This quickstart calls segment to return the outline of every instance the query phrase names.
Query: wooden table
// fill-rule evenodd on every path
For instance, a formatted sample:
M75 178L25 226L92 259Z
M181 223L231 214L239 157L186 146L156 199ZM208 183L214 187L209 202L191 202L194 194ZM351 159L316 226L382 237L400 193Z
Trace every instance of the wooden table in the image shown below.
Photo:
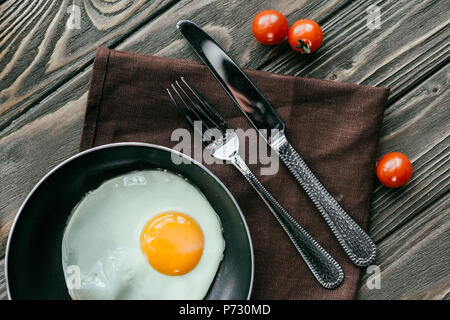
M35 183L50 169L65 159L77 153L95 49L100 46L141 53L198 60L176 29L175 23L182 18L194 20L223 45L241 66L279 73L378 86L389 86L391 91L383 123L379 155L396 150L405 153L413 161L414 175L408 185L398 190L390 190L378 184L373 193L370 234L377 243L379 253L375 263L381 268L381 289L369 290L366 284L369 274L364 272L358 295L360 299L448 299L450 295L450 106L448 86L450 50L448 0L390 0L382 1L350 0L316 1L282 0L239 1L187 0L76 0L72 1L0 0L0 63L0 298L7 298L3 264L6 241L13 219L20 205ZM259 11L270 8L275 9L286 15L290 23L301 18L309 18L318 22L324 30L325 40L319 52L313 56L300 55L289 49L286 43L273 47L260 46L251 35L251 20ZM381 13L381 25L377 30L369 19L371 3L377 5ZM81 20L76 19L77 9L68 8L73 4L78 6Z

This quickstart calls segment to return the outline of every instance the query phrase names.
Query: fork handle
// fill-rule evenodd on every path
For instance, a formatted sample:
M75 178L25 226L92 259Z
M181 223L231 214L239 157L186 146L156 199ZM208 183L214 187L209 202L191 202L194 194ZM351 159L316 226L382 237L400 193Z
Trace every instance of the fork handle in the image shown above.
M360 266L368 266L375 259L376 251L376 247L366 232L353 220L330 194L309 168L306 163L286 139L277 151L282 161L300 184L315 206L321 214L347 255L354 264Z
M336 288L342 282L344 275L343 271L340 265L332 258L330 254L321 247L313 237L302 228L272 196L252 173L241 157L237 156L233 162L234 166L241 172L263 200L285 231L296 248L311 271L320 284L328 289Z

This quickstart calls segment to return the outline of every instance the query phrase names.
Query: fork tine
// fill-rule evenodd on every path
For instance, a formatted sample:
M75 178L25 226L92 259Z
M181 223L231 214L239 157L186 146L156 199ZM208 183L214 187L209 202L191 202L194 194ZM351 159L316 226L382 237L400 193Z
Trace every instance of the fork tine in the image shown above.
M170 95L170 90L168 90L169 94L177 108L189 123L193 129L199 133L202 138L202 143L205 144L205 136L204 131L206 126L203 126L204 122L202 120L202 126L199 127L194 124L194 121L201 121L201 118L199 116L186 101L178 91L172 83L172 89L183 103L186 106L184 107L176 101L176 100L171 93Z
M179 92L173 83L171 85L172 89L176 94L178 96L179 100L181 100L184 105L184 109L188 111L189 114L194 121L200 121L202 120L200 115L193 109L183 96L186 96L186 94L182 88L180 88L182 92L184 95Z
M191 103L187 103L182 97L183 103L184 101L185 106L198 116L198 120L202 121L202 124L204 124L208 130L212 128L217 127L215 123L208 115L198 103L194 101L192 97L185 91L178 81L175 81L175 83L183 94L187 99Z
M166 89L172 101L178 110L184 117L193 128L194 126L194 119L191 117L193 116L191 111L181 106L173 96L170 90L168 88Z
M213 122L209 121L213 124L208 124L206 119L204 119L204 114L200 115L196 109L199 109L199 111L202 111L199 106L193 107L194 102L192 100L182 87L177 83L182 94L177 90L174 84L171 84L172 89L185 106L183 107L180 102L179 104L172 94L168 88L167 90L170 97L175 105L179 111L185 118L194 130L195 130L201 135L202 139L202 143L206 146L208 145L213 137L207 130L215 127ZM202 125L200 127L195 125L194 121L201 121ZM183 96L184 95L191 103L190 105Z
M181 77L182 82L187 86L192 93L202 105L203 106L202 110L206 111L205 112L215 125L217 127L222 131L224 131L231 128L226 121L209 103L193 86L189 84L187 80L186 81L184 77Z

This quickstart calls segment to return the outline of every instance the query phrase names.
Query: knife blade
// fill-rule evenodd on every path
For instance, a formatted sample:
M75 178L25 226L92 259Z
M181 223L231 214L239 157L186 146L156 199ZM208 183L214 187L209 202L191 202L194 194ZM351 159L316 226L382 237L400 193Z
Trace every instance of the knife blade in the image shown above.
M376 246L364 230L350 217L309 168L306 163L289 142L285 135L285 124L271 104L256 87L247 76L218 43L211 38L207 33L190 21L182 20L177 23L177 27L181 33L234 102L266 140L269 145L279 156L282 161L299 183L327 223L339 243L351 261L357 266L367 266L376 258Z
M193 23L187 20L183 20L178 22L177 26L179 30L186 39L203 62L209 69L231 98L241 109L255 127L259 130L267 130L267 139L269 143L274 142L270 133L277 132L284 132L285 124L276 112L270 103L254 85L247 76L240 68L218 44L202 30Z

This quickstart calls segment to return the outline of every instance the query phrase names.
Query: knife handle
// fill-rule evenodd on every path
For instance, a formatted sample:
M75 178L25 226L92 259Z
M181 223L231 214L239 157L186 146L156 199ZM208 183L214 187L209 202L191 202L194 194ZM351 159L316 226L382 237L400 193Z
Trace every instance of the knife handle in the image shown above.
M232 162L245 177L262 199L271 211L286 233L319 283L327 289L333 289L340 285L344 277L343 271L341 267L325 249L323 249L311 235L299 225L273 197L265 188L253 174L242 159L238 155Z
M285 142L279 147L277 151L282 161L297 180L323 217L347 255L355 265L364 267L369 265L374 261L376 254L376 246L365 231L352 219L326 189L309 168L306 163L286 139Z

